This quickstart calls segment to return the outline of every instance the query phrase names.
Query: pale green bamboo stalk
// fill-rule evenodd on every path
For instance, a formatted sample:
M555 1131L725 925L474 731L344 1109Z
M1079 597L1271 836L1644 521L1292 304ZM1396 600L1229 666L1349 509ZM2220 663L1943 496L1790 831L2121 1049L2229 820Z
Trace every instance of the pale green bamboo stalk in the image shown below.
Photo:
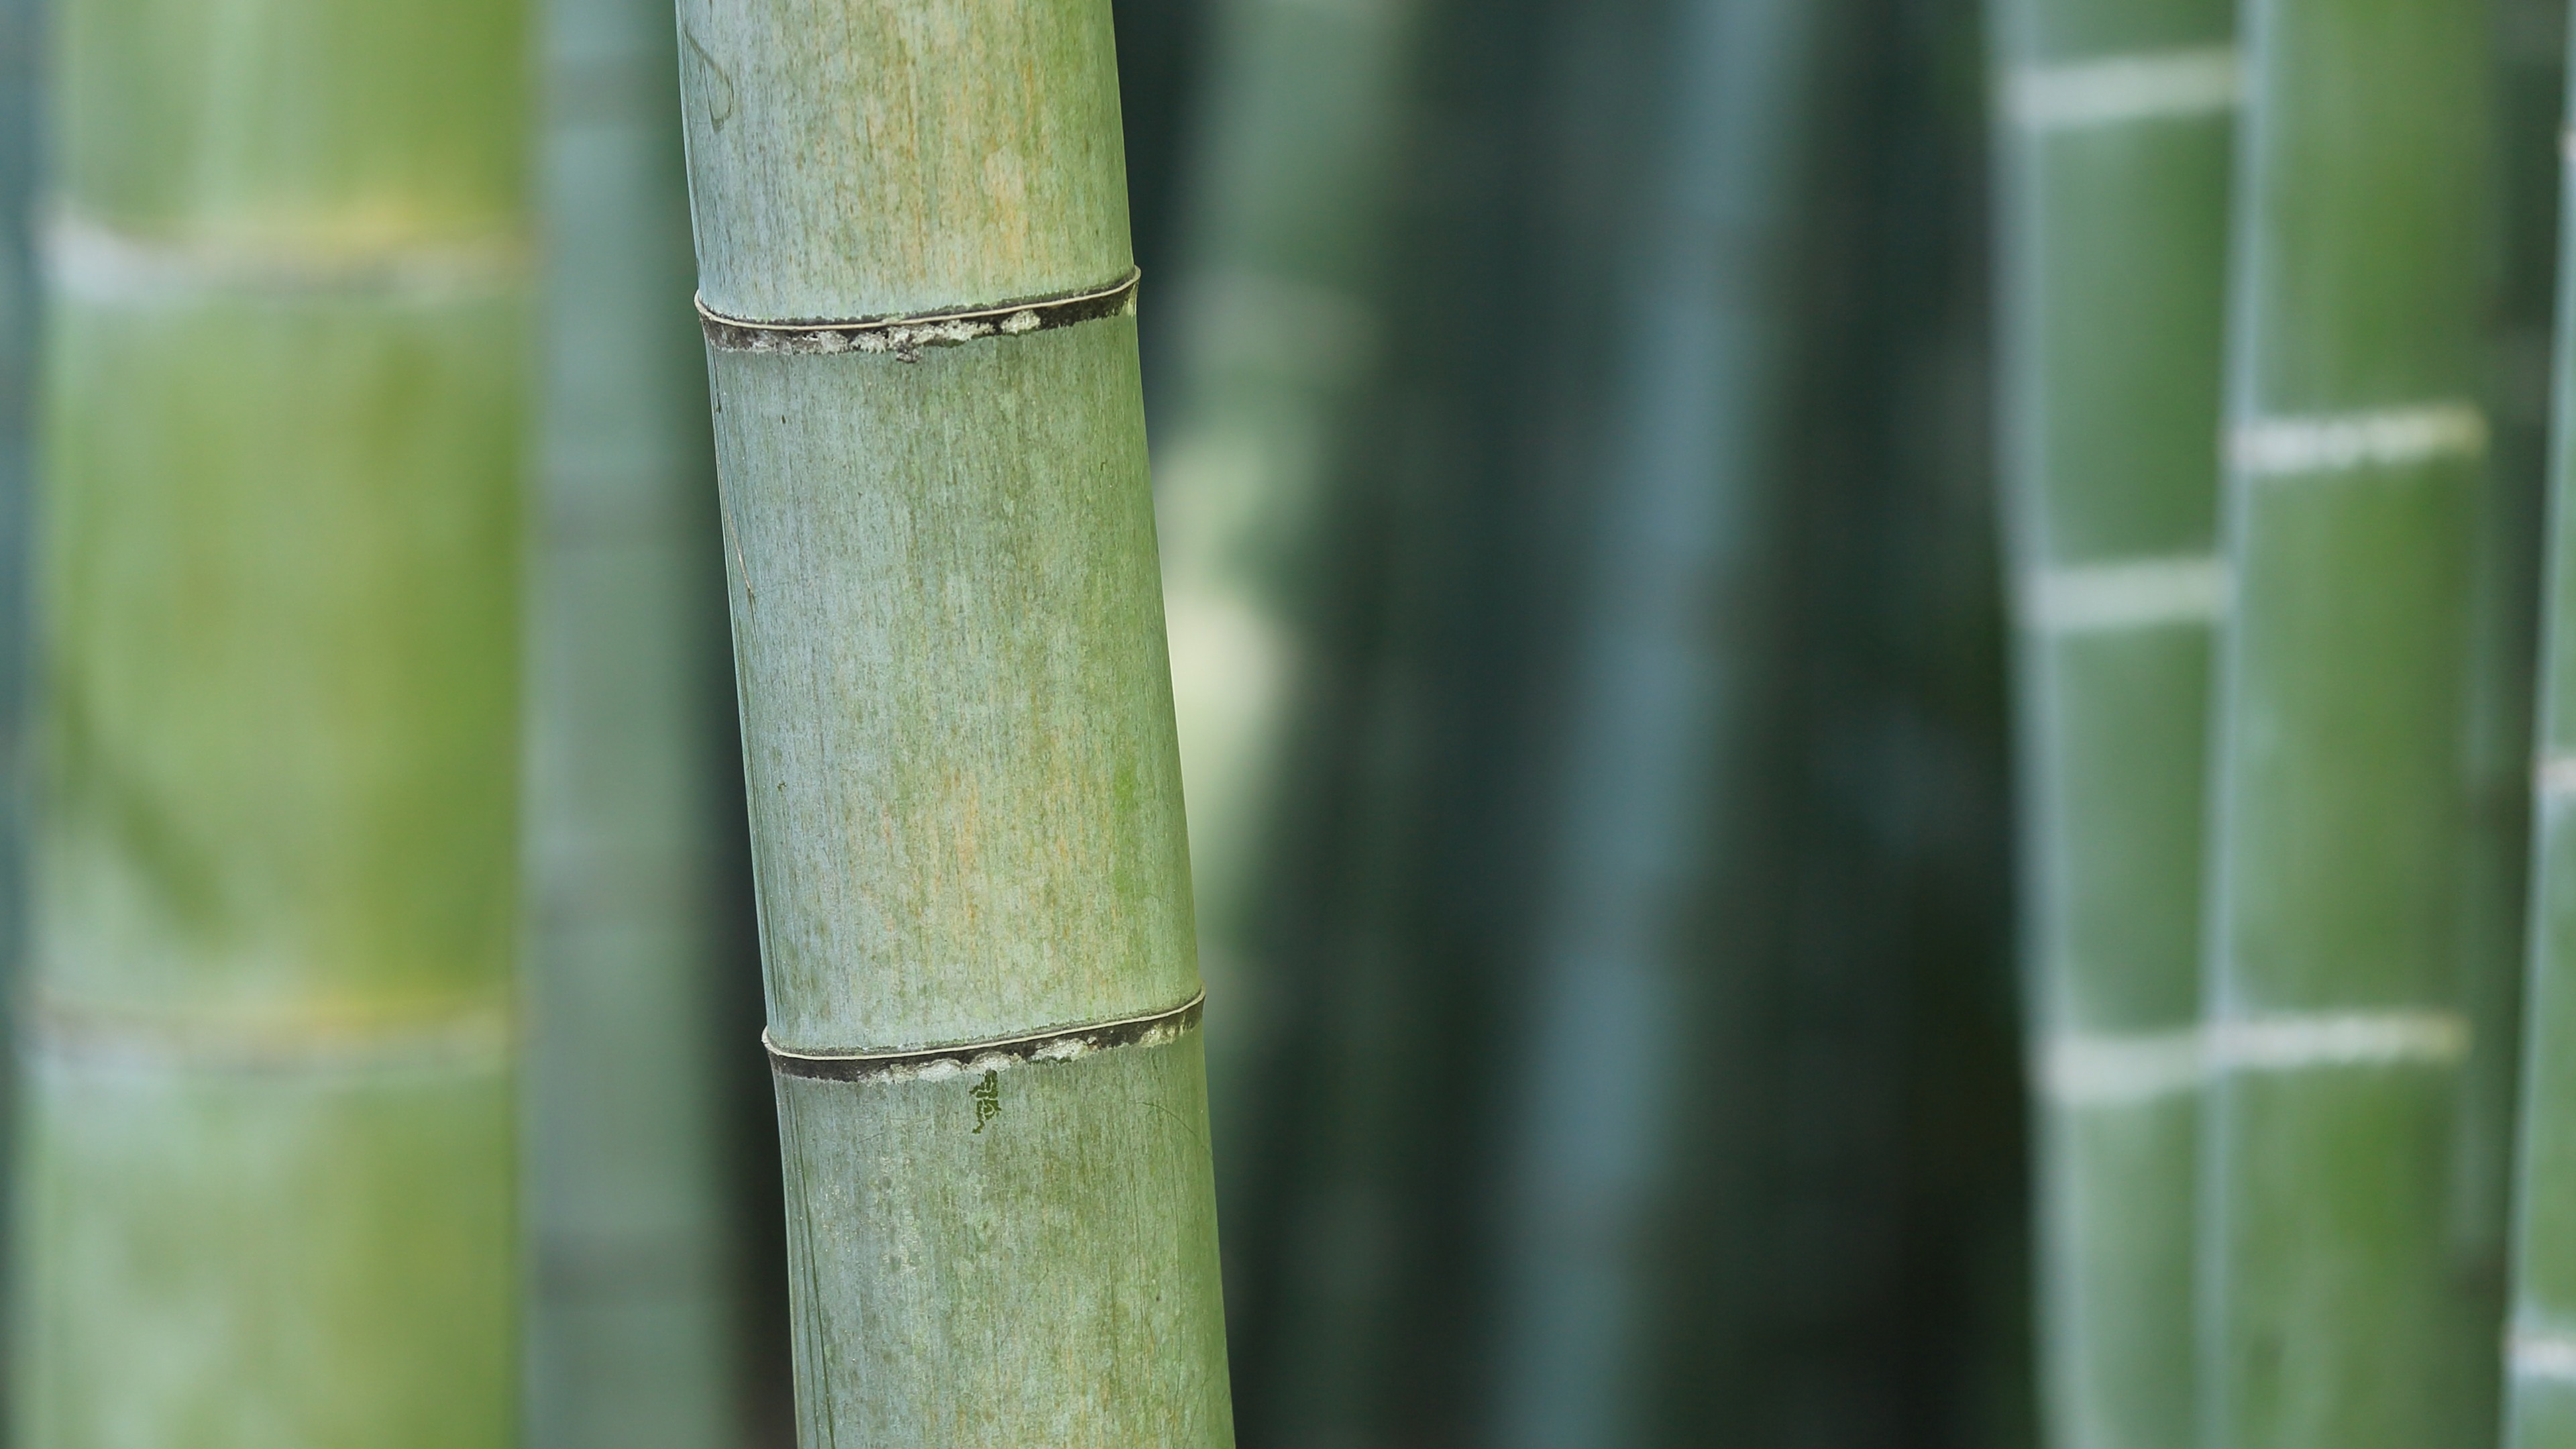
M1185 267L1173 294L1155 453L1158 524L1202 970L1222 1008L1208 1028L1211 1119L1218 1138L1236 1145L1219 1163L1220 1203L1230 1242L1243 1246L1270 1220L1264 1149L1276 1139L1276 1093L1266 1092L1286 1021L1294 945L1269 918L1296 759L1294 731L1310 717L1325 660L1317 629L1339 479L1349 463L1355 411L1382 368L1381 300L1393 166L1404 148L1416 0L1319 5L1293 0L1231 0L1215 8ZM1245 1274L1230 1268L1230 1313L1243 1321Z
M2194 1435L2192 1266L2197 1200L2201 846L2211 633L2224 593L2217 551L2217 473L2229 164L2239 86L2231 0L2003 0L1990 6L2001 182L1999 303L2004 339L2005 509L2016 596L2027 928L2023 947L2035 1121L2042 1398L2050 1441L2063 1447L2187 1445Z
M2488 37L2483 9L2442 0L2251 0L2245 22L2248 106L2239 149L2228 415L2227 531L2233 576L2216 722L2206 1045L2212 1076L2202 1257L2205 1441L2213 1449L2456 1449L2493 1435L2497 1324L2491 1194L2465 1190L2464 1160L2479 1136L2464 1107L2475 1054L2511 1050L2510 1032L2471 1030L2491 962L2474 952L2471 852L2479 848L2469 794L2477 556L2489 425L2480 401L2485 294Z
M786 1177L800 1439L804 1444L1217 1445L1231 1443L1187 861L1145 457L1110 17L1106 0L681 0L683 81L768 994Z
M2508 1449L2552 1449L2576 1445L2576 1230L2576 1138L2569 1129L2576 1103L2576 869L2576 724L2576 287L2576 227L2567 221L2576 200L2576 171L2571 171L2561 215L2549 468L2549 561L2545 605L2542 693L2532 828L2534 845L2514 1254L2505 1418ZM2562 163L2576 163L2576 151L2561 145Z
M44 772L38 831L17 1320L20 1443L49 1446L478 1446L515 1437L515 1264L512 1078L518 509L524 378L524 26L512 0L73 0L58 15L43 526Z
M543 437L531 685L531 984L537 1050L532 1054L530 1167L537 1280L531 1315L529 1436L542 1449L710 1449L739 1439L726 1195L718 1158L723 1105L715 999L719 744L714 737L723 609L702 349L685 301L692 276L671 15L664 0L554 0L547 15L547 114L541 180L548 234Z

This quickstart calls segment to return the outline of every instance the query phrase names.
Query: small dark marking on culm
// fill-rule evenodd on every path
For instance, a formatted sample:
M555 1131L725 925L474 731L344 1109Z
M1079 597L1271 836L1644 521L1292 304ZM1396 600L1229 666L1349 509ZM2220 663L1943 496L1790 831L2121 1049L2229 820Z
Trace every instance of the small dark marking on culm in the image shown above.
M810 1054L785 1052L764 1040L774 1072L782 1076L855 1082L912 1072L941 1063L950 1063L962 1070L997 1057L1016 1062L1044 1062L1137 1043L1161 1033L1178 1035L1199 1026L1204 1004L1203 992L1181 1006L1137 1017L1023 1036L895 1053Z

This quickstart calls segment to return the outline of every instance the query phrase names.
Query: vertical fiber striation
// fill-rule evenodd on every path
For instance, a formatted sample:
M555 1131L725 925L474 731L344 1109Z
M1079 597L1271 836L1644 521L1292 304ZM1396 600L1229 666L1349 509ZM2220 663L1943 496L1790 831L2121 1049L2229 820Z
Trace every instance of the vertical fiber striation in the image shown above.
M1109 7L1100 0L839 0L822 6L682 0L682 71L767 987L786 1176L800 1438L810 1448L891 1443L1215 1446L1230 1443L1190 888L1139 389Z
M541 1449L711 1449L739 1438L725 1187L717 1148L724 1100L715 977L722 947L714 916L725 748L718 738L724 619L702 347L687 298L692 275L673 25L661 0L553 0L547 10L542 188L548 252L530 698L530 965L533 1030L529 1162L536 1280L531 1313L529 1435Z
M2040 1350L2049 1441L2060 1446L2190 1444L2194 1434L2192 1278L2202 1069L2198 1035L2204 774L2212 632L2228 596L2216 535L2230 157L2240 85L2231 1L2002 0L1992 8L1999 158L2006 521L2017 611L2030 1068L2038 1134Z
M512 1025L516 855L518 558L526 250L522 19L511 0L349 5L308 0L77 0L56 14L56 193L50 217L42 566L44 775L36 838L18 1313L19 1437L46 1446L501 1446L516 1432Z
M2493 1434L2500 1204L2463 1167L2479 1136L2463 1095L2477 1054L2512 1050L2511 1032L2471 1027L2496 962L2473 949L2473 652L2490 420L2483 405L2490 43L2483 8L2434 0L2251 0L2244 23L2247 106L2236 177L2225 514L2234 585L2222 642L2215 734L2206 1046L2212 1073L2202 1250L2206 1443L2218 1449L2474 1445Z

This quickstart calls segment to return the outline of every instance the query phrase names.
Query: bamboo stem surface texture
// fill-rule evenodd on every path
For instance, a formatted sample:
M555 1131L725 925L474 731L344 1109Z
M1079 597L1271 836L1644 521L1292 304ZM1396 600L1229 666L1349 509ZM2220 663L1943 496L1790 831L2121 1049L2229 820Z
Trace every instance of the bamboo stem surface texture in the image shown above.
M2236 174L2225 514L2234 584L2222 641L2214 762L2206 1050L2212 1075L2202 1243L2204 1440L2213 1449L2442 1449L2491 1441L2497 1380L2498 1273L2479 1259L2500 1236L2502 1210L2469 1184L2471 1054L2512 1049L2510 1032L2471 1030L2488 963L2469 947L2475 835L2469 790L2478 558L2490 424L2481 402L2487 279L2489 36L2485 9L2444 0L2251 0L2244 19L2247 101Z
M525 333L525 33L515 0L73 0L55 13L55 204L50 215L42 564L44 775L37 833L17 1311L17 1442L54 1449L183 1444L196 1449L496 1449L516 1438L516 1263L512 1024L516 891L518 556Z
M702 349L688 300L691 259L672 19L666 0L549 0L545 30L546 114L540 173L547 237L542 439L534 560L529 786L531 1199L535 1231L528 1426L538 1449L716 1449L739 1438L727 1201L718 1143L726 1095L718 1038L716 881L725 816L719 792L731 750L719 736L725 626Z
M2239 79L2231 0L2004 0L1992 8L2002 179L2005 510L2014 580L2029 931L2024 947L2036 1127L2043 1404L2051 1444L2188 1445L2194 1436L2192 1269L2197 1210L2203 802L2212 630L2225 596L2216 538L2229 175Z
M1214 1447L1231 1443L1188 867L1143 429L1110 13L1106 0L681 0L683 87L787 1200L800 1442L812 1449L882 1444Z
M2549 554L2536 785L2532 824L2534 845L2514 1263L2505 1434L2507 1449L2576 1449L2576 1065L2576 291L2564 279L2576 273L2576 230L2562 207L2549 470ZM2562 147L2562 160L2570 170L2569 206L2576 206L2576 149Z

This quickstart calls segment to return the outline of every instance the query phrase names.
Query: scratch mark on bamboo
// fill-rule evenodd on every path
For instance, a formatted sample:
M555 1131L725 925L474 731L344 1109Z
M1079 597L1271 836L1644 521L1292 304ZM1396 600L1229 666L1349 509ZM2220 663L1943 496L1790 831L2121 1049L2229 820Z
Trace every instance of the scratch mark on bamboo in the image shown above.
M2025 575L2021 595L2023 626L2036 633L2059 634L2213 623L2223 615L2231 597L2230 577L2223 561L2212 555L2186 555L2033 569Z
M2022 67L2010 76L2005 104L2012 123L2026 130L2045 130L2210 116L2234 110L2241 102L2243 88L2238 53L2232 45L2146 53L2065 64Z
M2239 426L2230 437L2230 461L2237 470L2252 477L2293 476L2346 471L2368 467L2401 467L2484 456L2491 433L2483 410L2471 403L2445 400L2414 406L2347 414L2259 419Z

